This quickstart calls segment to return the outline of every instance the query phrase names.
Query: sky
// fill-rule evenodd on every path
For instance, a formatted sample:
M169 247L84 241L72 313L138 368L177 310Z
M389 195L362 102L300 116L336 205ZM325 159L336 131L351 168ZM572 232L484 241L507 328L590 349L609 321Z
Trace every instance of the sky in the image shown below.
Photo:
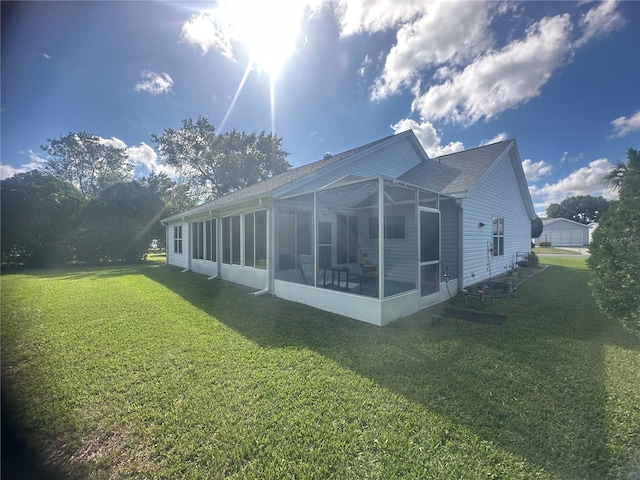
M169 173L152 140L152 134L161 135L165 128L179 128L183 119L206 116L218 131L275 132L294 167L412 128L430 157L459 151L506 139L516 139L536 211L542 216L548 205L573 195L601 195L614 199L615 192L603 190L602 176L618 162L626 159L627 148L640 148L640 1L529 2L333 0L232 0L215 2L1 2L1 179L42 166L47 157L40 146L69 133L82 131L98 135L104 142L126 148L137 177L153 171Z

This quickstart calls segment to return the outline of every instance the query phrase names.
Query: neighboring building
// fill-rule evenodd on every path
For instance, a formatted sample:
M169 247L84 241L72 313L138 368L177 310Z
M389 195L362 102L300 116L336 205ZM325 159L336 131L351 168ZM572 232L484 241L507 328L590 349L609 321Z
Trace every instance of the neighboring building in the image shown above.
M587 225L588 229L588 243L591 244L593 234L598 227L598 222L591 222L591 223Z
M587 225L564 218L543 218L542 221L544 225L542 235L538 238L534 239L535 246L539 246L541 242L549 242L551 246L564 247L570 246L577 247L581 247L589 244L589 228Z
M535 215L516 142L511 140L431 159L426 154L413 132L406 131L286 172L163 220L167 228L167 263L184 269L246 285L259 290L255 294L267 293L377 325L382 325L448 299L462 288L503 272L514 265L519 255L530 251L531 222Z

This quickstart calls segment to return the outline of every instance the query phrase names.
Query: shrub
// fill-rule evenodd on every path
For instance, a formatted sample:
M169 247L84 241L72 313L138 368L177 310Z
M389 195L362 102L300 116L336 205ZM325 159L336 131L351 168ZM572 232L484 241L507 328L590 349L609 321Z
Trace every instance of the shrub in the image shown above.
M610 317L621 322L636 333L640 333L640 282L637 275L640 270L640 152L629 148L628 155L628 164L620 164L609 176L609 180L615 179L615 184L619 189L619 200L612 202L610 208L599 223L599 227L595 230L590 248L591 255L587 262L594 274L592 279L593 295L600 308Z

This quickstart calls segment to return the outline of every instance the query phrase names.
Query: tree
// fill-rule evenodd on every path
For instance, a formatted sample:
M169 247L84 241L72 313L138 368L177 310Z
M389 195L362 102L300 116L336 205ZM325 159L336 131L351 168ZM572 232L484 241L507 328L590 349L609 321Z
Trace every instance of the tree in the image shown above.
M543 228L544 228L542 220L537 216L532 220L531 221L531 238L539 238L543 232Z
M188 209L196 205L195 201L187 195L187 187L183 184L179 184L171 179L168 175L161 173L151 172L148 177L144 177L137 179L138 183L145 189L156 194L163 200L165 207L163 216L168 216ZM154 238L160 247L165 247L166 237L166 232L165 228L159 221L151 229Z
M609 201L600 196L593 198L591 195L579 196L568 197L559 204L553 202L546 210L548 218L564 218L575 221L580 223L587 224L594 222L598 222L601 217L609 208Z
M190 197L198 199L212 199L245 187L287 170L291 166L286 160L288 153L281 149L281 139L272 134L239 132L235 130L217 135L214 128L205 117L199 117L195 123L191 118L183 120L181 129L166 128L161 136L152 135L152 139L156 144L164 163L174 168L178 173L178 182L187 185Z
M105 189L89 202L85 210L83 225L78 236L78 259L91 264L106 262L121 262L132 263L142 261L154 236L154 228L165 214L165 205L157 193L145 188L136 182L115 184Z
M125 149L114 146L98 136L84 132L74 133L72 132L57 139L47 139L48 144L40 147L49 155L44 168L44 172L75 185L86 198L93 198L102 190L115 183L128 181L132 179L133 165L127 161L127 154Z
M613 175L617 180L613 187L619 190L619 199L611 203L609 210L603 217L593 235L588 262L589 267L594 274L592 279L593 295L601 309L609 316L620 321L640 335L640 279L637 274L640 270L640 152L630 148L627 153L628 161L622 171L617 165L605 179L605 183Z
M86 202L82 194L74 187L66 182L49 175L44 175L35 170L30 172L18 174L0 182L1 187L2 259L3 263L21 263L33 267L60 265L68 262L73 256L72 237L83 208Z

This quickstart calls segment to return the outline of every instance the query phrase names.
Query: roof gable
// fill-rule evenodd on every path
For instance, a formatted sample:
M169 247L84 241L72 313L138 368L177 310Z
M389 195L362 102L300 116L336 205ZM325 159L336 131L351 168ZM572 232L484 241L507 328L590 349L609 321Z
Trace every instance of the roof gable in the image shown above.
M524 205L531 220L536 217L534 208L529 191L515 140L507 140L434 158L418 165L401 176L400 180L431 190L454 196L468 196L476 186L480 184L485 177L491 174L492 169L503 159L507 158L511 164L516 177Z
M542 218L543 225L546 226L551 225L557 223L565 223L567 222L572 225L582 227L587 229L588 225L568 219L561 217L557 217L555 218Z

